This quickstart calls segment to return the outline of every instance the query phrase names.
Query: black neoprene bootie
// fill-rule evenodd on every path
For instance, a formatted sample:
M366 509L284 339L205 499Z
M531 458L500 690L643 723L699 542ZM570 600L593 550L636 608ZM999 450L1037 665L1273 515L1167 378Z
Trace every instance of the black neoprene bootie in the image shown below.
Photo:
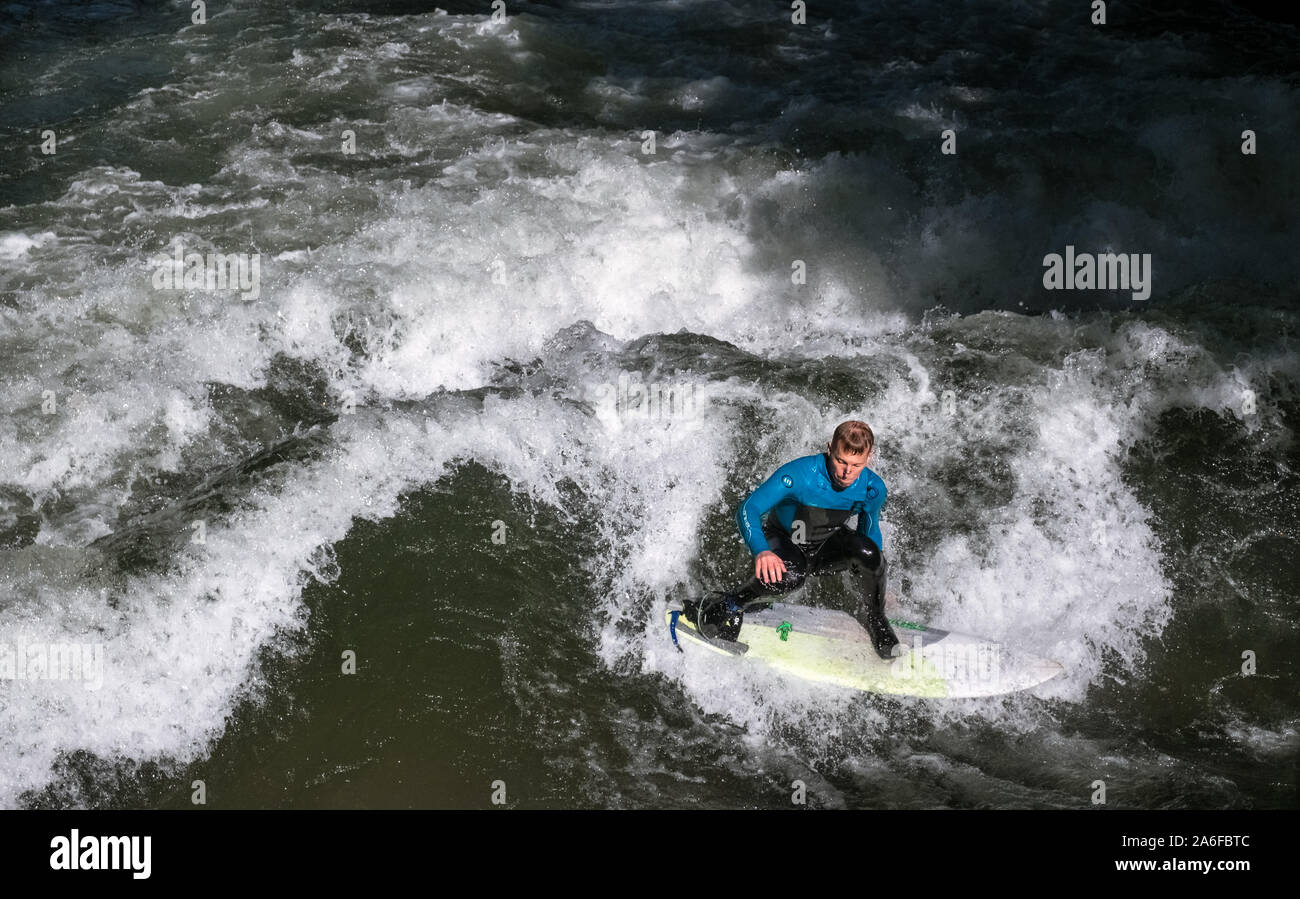
M697 627L698 627L698 621L699 611L701 600L684 600L682 613L688 622Z
M887 660L894 658L894 649L900 644L888 622L879 614L874 612L869 615L867 630L872 640L875 649L880 658Z
M879 657L888 661L894 657L894 649L899 645L899 641L893 631L884 614L884 590L879 590L867 610L862 622L872 641L875 649Z
M702 635L709 638L718 638L734 642L738 637L743 621L743 612L735 594L715 594L714 597L701 601L699 616L699 630Z

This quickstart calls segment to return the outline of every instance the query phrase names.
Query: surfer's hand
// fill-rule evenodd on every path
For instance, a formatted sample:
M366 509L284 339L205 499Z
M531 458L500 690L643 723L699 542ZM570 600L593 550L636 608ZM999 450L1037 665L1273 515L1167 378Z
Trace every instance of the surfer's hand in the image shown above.
M786 570L786 566L779 555L769 550L759 553L755 560L755 577L765 583L778 583L783 580Z

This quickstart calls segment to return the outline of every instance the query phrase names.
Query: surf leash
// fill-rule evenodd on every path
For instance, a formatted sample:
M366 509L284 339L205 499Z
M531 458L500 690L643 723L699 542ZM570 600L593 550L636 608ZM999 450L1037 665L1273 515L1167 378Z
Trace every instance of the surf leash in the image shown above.
M685 653L678 641L676 630L678 619L681 614L681 610L675 610L671 612L670 621L670 635L672 639L673 645L677 648L679 652Z

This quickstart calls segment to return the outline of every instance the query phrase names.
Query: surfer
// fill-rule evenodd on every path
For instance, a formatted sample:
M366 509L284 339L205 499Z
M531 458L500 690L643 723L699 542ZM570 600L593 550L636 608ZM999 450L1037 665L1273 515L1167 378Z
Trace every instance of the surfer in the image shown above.
M687 602L687 620L703 619L699 626L704 635L736 640L744 611L770 607L768 596L789 592L801 586L809 574L817 576L850 570L858 598L852 615L865 627L879 656L889 660L898 641L885 617L886 567L878 518L888 495L883 480L866 466L874 456L874 434L864 421L845 421L836 428L825 453L803 457L781 466L738 507L735 518L742 537L754 555L754 576L740 588L697 602ZM856 528L850 529L845 523L856 514Z

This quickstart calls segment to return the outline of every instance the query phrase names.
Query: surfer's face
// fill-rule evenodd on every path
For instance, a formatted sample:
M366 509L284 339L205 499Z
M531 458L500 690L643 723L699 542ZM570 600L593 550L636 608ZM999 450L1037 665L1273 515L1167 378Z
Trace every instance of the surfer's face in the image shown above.
M853 483L870 460L873 454L874 448L859 454L848 453L842 446L832 446L828 445L828 469L837 488L843 488Z

